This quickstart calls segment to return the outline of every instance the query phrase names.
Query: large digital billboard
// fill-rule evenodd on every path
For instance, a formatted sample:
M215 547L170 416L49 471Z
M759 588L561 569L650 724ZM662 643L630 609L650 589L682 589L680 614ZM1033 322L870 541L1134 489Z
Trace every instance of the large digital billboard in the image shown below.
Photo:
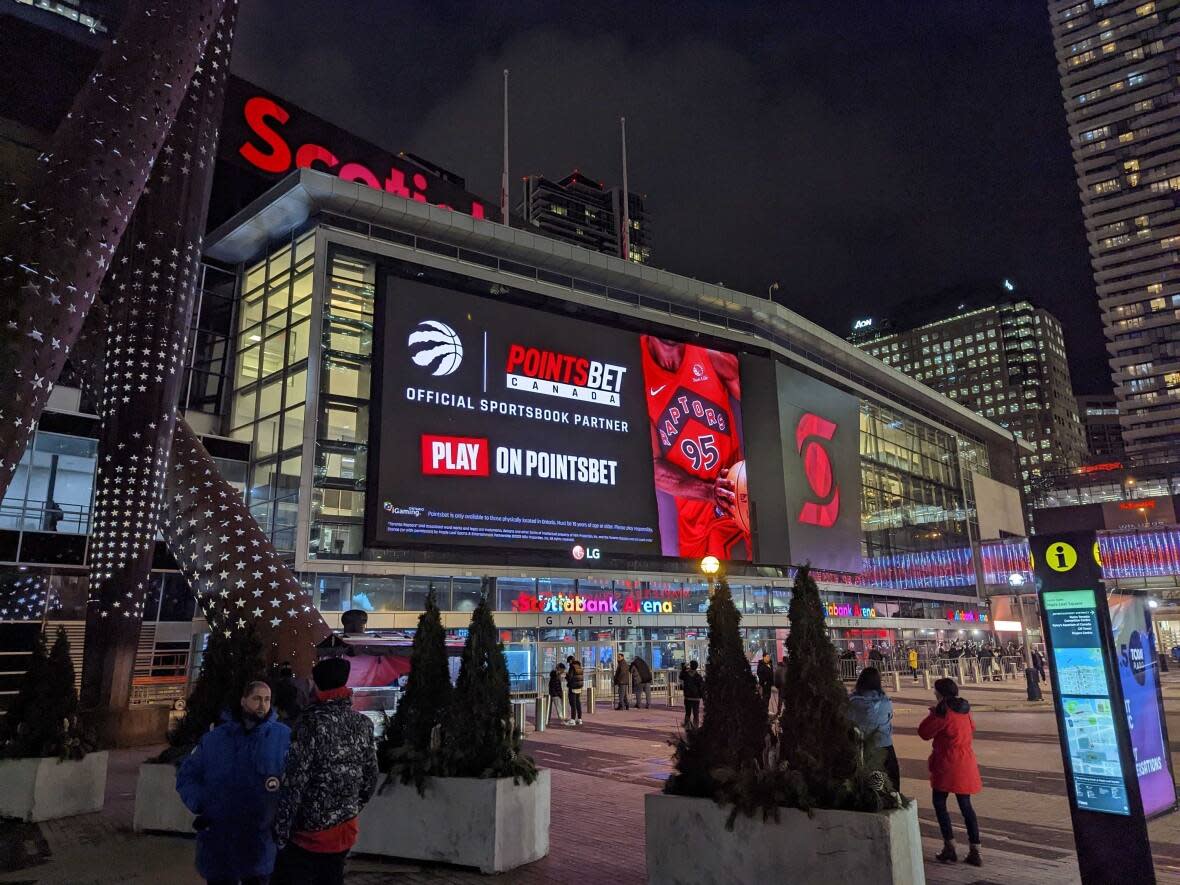
M590 560L613 553L692 558L711 554L723 559L751 559L749 499L741 420L741 383L736 356L706 347L654 337L390 275L378 303L374 402L380 407L371 429L369 543L469 545L566 550Z
M781 445L786 491L790 561L797 564L808 562L819 568L858 573L863 567L861 544L861 497L859 400L854 396L780 363L776 366Z
M1111 596L1108 601L1119 672L1135 761L1136 772L1145 814L1149 817L1171 810L1177 803L1165 723L1163 718L1158 660L1149 612L1144 597Z

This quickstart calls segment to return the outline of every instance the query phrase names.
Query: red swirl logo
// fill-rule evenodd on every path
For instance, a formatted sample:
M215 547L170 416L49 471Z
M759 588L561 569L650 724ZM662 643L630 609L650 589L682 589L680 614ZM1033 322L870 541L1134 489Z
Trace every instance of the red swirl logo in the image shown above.
M826 528L834 525L839 515L839 486L834 480L833 469L825 443L831 441L837 429L836 424L812 413L805 413L800 419L796 429L796 440L797 450L803 462L804 472L815 500L804 503L799 515L799 522Z

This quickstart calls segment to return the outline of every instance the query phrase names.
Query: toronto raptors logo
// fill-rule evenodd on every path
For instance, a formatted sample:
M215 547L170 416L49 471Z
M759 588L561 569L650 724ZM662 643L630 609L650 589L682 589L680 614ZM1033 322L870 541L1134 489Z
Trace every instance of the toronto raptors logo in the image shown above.
M799 522L826 528L834 525L839 515L839 485L835 483L831 461L824 443L832 439L837 429L837 424L811 413L805 413L800 419L796 429L796 446L802 460L805 474L812 493L816 500L805 502L799 514Z
M453 328L443 323L433 320L425 320L409 335L408 344L411 350L411 359L416 365L430 369L433 376L444 376L452 374L460 367L463 357L463 348L461 340Z

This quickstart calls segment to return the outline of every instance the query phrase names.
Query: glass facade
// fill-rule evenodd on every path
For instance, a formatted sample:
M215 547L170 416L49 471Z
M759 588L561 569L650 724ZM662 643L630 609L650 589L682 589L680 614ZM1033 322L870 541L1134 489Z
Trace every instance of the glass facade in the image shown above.
M601 599L615 597L621 612L632 608L636 613L675 614L705 614L710 594L705 581L640 581L604 578L531 578L501 577L491 579L491 591L495 610L505 612L562 612L559 602L567 598ZM380 576L304 574L303 585L314 589L317 606L324 612L341 612L357 608L371 613L423 611L427 592L433 588L442 611L471 611L478 604L482 579L465 577L384 575ZM850 591L824 591L821 596L830 617L883 619L896 618L947 619L947 612L981 612L976 604L870 594ZM729 584L737 609L747 615L787 615L792 591L788 586L734 581Z
M186 410L222 415L229 386L229 367L231 354L236 284L236 275L206 264L202 266L202 281L188 347L189 359L181 400Z
M868 561L900 554L940 551L948 548L969 546L969 503L965 488L969 483L962 469L955 437L888 407L868 402L861 404L860 439L861 458L863 552ZM987 471L987 452L983 447L972 448L970 455L974 470Z
M320 333L321 352L320 385L316 416L315 453L308 558L352 559L361 557L364 513L376 267L373 261L334 252L329 258L327 291L324 297Z
M96 439L38 430L22 458L0 505L0 529L85 534L89 531L97 447Z
M303 433L307 407L307 367L311 327L314 251L314 233L307 233L275 249L263 260L245 270L237 320L233 390L228 429L229 437L251 443L253 456L248 483L248 503L253 516L280 552L294 552L303 451Z

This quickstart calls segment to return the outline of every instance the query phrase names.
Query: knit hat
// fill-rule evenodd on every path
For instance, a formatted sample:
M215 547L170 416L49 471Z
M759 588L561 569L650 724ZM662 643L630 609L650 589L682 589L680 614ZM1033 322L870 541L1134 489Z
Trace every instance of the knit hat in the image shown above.
M312 670L312 677L317 688L321 691L328 691L346 686L350 672L351 666L348 660L342 657L331 657L322 659L315 664Z

